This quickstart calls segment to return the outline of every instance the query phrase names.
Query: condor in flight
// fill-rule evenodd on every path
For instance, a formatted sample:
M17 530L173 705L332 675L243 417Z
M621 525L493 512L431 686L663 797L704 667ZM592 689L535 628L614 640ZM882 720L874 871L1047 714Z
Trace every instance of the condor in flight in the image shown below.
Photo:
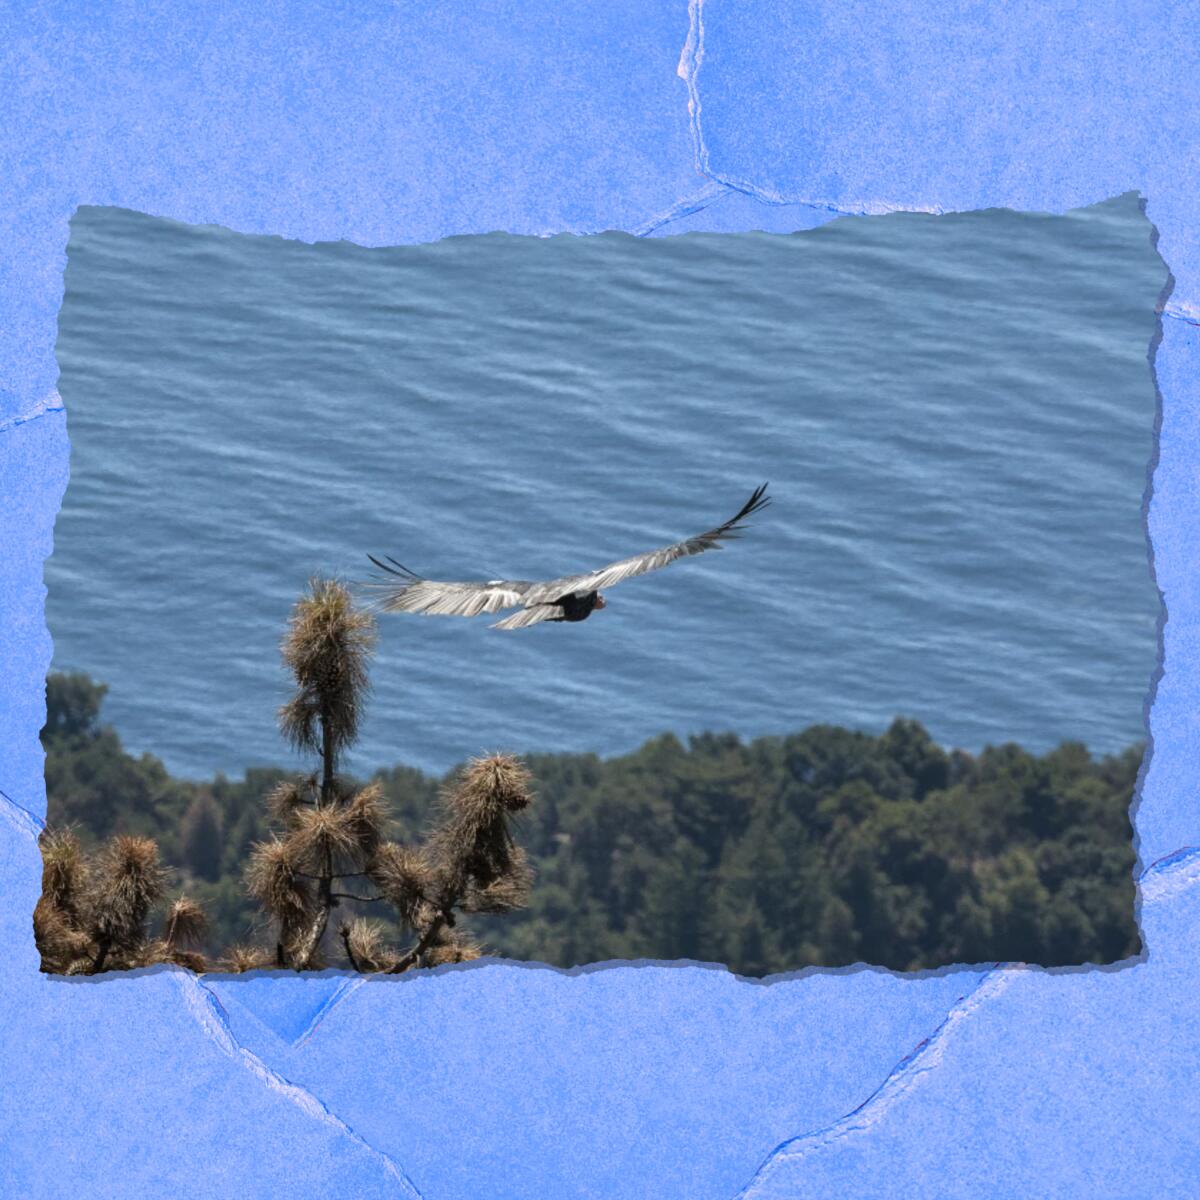
M738 537L742 529L741 522L770 503L764 483L735 516L716 528L666 547L621 560L595 571L542 582L495 580L484 582L437 582L423 578L389 557L386 563L368 554L369 559L384 572L403 581L396 584L388 580L367 584L381 594L376 606L384 612L410 612L437 615L474 616L516 607L520 610L491 626L498 629L518 629L544 621L581 621L607 605L600 589L664 566L680 558L721 547L722 541Z

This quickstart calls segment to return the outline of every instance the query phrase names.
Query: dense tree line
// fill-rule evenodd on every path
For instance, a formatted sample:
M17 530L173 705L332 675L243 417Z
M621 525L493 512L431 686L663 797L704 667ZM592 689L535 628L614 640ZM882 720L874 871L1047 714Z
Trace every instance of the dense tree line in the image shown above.
M722 962L747 975L862 961L902 969L994 960L1057 964L1112 961L1137 952L1129 811L1143 747L1095 760L1076 742L1037 757L1010 743L977 754L942 750L916 721L898 719L880 737L828 725L745 743L730 734L705 734L683 743L667 734L620 758L567 754L527 756L538 802L524 813L517 829L535 875L526 908L473 922L488 952L565 966L614 958L696 959ZM254 847L269 838L262 798L288 781L284 770L250 770L244 780L179 781L152 756L131 757L98 715L105 688L78 674L48 680L47 769L50 820L73 827L85 848L117 835L151 837L188 892L207 911L211 946L221 947L263 936L263 921L242 880ZM438 811L439 780L399 765L347 790L373 785L391 810L390 836L404 842L420 838ZM379 936L395 933L383 920Z

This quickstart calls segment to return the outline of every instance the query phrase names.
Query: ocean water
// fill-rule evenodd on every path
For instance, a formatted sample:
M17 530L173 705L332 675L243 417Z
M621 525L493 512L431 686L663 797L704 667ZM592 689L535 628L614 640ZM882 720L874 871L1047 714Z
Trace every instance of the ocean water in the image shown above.
M1142 515L1156 410L1149 354L1166 273L1133 195L1062 216L1008 212L847 218L799 235L460 237L425 246L367 249L345 243L307 245L100 208L81 208L72 225L58 351L72 449L71 476L46 572L55 669L85 670L111 686L104 711L132 750L158 754L172 772L193 778L292 760L274 724L288 687L277 649L291 605L313 573L367 578L367 553L390 554L432 579L546 578L583 570L708 529L736 511L756 484L769 480L774 501L740 542L611 588L608 608L583 623L494 632L487 620L383 615L365 733L348 765L359 771L403 761L435 772L488 749L625 753L660 731L732 730L748 738L828 722L879 732L898 714L919 718L940 742L971 750L1012 739L1038 751L1073 738L1105 753L1139 740L1156 659L1158 609Z

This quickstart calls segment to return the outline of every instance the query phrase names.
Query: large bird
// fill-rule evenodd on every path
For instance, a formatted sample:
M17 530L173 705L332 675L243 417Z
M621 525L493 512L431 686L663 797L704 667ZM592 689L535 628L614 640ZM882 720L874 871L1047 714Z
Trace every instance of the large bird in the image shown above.
M517 607L520 611L490 626L497 629L518 629L544 621L580 622L607 605L600 589L665 566L679 558L721 547L722 541L738 537L745 519L770 503L764 483L735 516L716 528L674 544L609 564L597 571L540 582L517 580L492 580L484 582L439 582L425 579L388 556L386 563L368 554L375 566L401 582L383 580L367 584L381 594L375 605L384 612L411 612L432 615L475 616Z

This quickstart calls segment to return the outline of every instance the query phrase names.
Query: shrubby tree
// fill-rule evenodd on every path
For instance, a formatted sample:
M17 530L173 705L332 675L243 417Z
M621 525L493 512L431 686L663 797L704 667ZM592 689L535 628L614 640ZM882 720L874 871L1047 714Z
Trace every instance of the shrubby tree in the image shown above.
M96 974L105 970L126 969L170 962L203 972L205 961L196 949L207 925L201 907L183 895L168 907L157 938L147 932L151 914L164 898L168 873L159 862L158 847L152 839L125 835L112 838L96 855L87 856L70 830L46 830L40 837L43 859L43 891L34 912L34 932L44 971L68 974Z
M281 781L266 798L274 829L269 839L255 845L246 875L249 890L270 914L276 933L273 951L235 946L227 962L233 971L268 965L303 970L326 966L331 952L328 935L333 910L383 904L410 944L398 947L386 922L353 914L336 925L344 960L360 972L399 972L479 957L480 949L458 923L461 913L505 913L525 904L531 875L524 853L513 841L511 819L530 804L529 774L517 760L503 755L473 760L442 792L436 825L420 847L389 839L389 806L379 782L358 785L338 774L342 757L357 737L368 680L367 666L376 641L373 618L354 606L347 588L335 581L316 580L295 607L283 645L283 658L296 683L295 693L280 711L280 728L293 747L318 757L314 772Z

